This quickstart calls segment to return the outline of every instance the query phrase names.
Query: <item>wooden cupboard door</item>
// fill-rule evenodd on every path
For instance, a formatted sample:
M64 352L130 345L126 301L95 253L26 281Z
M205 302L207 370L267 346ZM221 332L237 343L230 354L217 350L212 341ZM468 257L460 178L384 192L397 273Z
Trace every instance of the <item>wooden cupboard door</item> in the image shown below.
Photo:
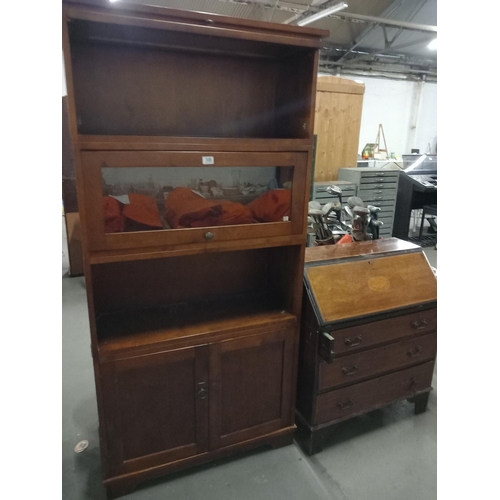
M122 474L185 458L208 451L208 346L204 345L103 363L101 371L105 396L105 417L109 455L108 471L110 475Z
M293 328L272 333L254 335L210 345L210 370L211 384L210 407L210 449L212 450L255 438L291 425L293 421L293 377L295 333Z

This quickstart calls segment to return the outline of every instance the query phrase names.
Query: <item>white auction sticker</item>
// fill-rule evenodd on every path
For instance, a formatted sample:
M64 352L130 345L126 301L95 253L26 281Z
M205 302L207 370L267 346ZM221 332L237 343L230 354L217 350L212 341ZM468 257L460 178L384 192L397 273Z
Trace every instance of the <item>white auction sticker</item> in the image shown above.
M202 156L202 164L205 165L213 165L214 163L214 157L212 156Z

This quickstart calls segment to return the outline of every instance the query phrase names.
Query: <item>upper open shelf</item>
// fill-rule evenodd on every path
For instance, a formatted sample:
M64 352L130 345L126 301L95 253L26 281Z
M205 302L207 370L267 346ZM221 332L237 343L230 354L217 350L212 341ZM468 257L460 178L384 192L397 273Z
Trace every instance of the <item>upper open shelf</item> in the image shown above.
M77 19L71 19L68 24L71 55L72 79L76 110L78 133L88 135L223 138L312 139L311 107L314 88L315 48L183 32Z

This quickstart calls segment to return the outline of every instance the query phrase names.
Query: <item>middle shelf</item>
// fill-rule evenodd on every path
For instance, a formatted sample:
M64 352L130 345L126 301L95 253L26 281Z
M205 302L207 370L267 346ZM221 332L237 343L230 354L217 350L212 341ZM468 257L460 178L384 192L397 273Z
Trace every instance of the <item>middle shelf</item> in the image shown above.
M229 335L248 335L295 325L300 311L299 294L301 283L301 272L295 270L303 252L301 245L189 255L175 257L91 265L92 301L95 314L96 338L100 357L110 357L161 349L165 345L183 345L206 342Z

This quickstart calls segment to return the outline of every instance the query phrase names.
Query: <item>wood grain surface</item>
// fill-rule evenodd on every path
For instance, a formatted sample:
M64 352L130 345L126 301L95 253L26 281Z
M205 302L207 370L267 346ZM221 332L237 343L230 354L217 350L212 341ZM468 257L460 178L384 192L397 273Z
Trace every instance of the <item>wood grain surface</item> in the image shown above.
M356 167L363 102L364 84L360 84L353 81L333 76L319 77L317 82L315 128L315 132L317 136L316 159L314 177L315 182L337 180L339 168Z
M423 253L406 254L333 264L308 268L304 271L320 312L325 323L362 316L412 305L437 300L437 285L436 278Z

